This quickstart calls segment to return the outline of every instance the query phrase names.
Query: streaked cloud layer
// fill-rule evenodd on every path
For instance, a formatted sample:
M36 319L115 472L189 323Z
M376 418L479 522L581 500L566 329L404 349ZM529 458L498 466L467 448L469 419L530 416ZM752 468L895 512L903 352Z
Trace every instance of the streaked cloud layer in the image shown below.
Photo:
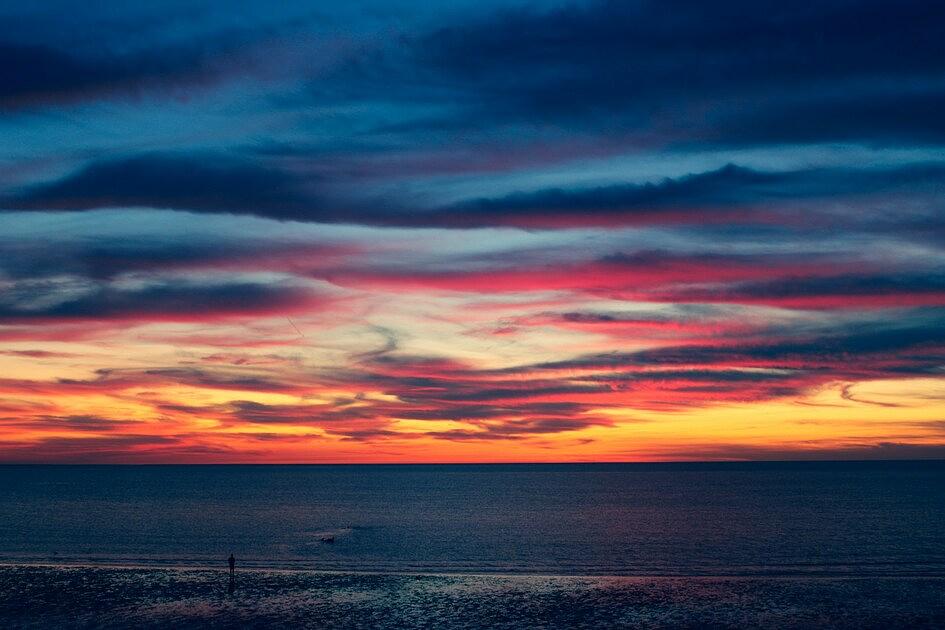
M185 462L536 461L945 457L945 126L945 10L934 3L831 0L808 8L767 2L454 2L447 8L416 2L257 6L167 1L159 5L10 4L0 10L0 461Z

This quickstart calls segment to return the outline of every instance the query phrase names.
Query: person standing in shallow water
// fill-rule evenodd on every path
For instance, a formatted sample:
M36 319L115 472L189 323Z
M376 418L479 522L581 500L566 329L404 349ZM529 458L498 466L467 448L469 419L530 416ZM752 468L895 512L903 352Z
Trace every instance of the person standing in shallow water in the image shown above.
M228 594L232 595L235 590L235 556L231 553L228 559L229 573Z

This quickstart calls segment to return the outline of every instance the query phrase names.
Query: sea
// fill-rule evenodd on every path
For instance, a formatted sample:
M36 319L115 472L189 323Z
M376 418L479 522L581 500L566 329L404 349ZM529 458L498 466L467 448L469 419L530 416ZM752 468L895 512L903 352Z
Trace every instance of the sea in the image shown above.
M888 462L448 465L0 465L0 563L14 565L169 567L223 567L232 552L239 568L284 569L354 572L582 576L608 576L885 577L945 576L945 461Z

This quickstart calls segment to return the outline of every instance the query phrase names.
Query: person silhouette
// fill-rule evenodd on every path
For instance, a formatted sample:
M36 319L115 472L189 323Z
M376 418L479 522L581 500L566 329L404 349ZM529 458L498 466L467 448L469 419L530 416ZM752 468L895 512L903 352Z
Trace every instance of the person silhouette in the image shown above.
M228 559L229 571L232 577L235 573L235 559L233 554L231 553Z

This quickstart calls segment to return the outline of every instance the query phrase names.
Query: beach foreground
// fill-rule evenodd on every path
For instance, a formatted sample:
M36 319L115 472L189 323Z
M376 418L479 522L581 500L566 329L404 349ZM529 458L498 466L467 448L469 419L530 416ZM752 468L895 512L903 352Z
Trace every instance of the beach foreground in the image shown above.
M0 566L0 621L4 627L164 627L215 628L257 626L274 627L393 628L550 627L942 627L945 623L945 579L932 577L812 578L610 577L336 573L310 571L238 570L231 593L226 570L89 567Z

